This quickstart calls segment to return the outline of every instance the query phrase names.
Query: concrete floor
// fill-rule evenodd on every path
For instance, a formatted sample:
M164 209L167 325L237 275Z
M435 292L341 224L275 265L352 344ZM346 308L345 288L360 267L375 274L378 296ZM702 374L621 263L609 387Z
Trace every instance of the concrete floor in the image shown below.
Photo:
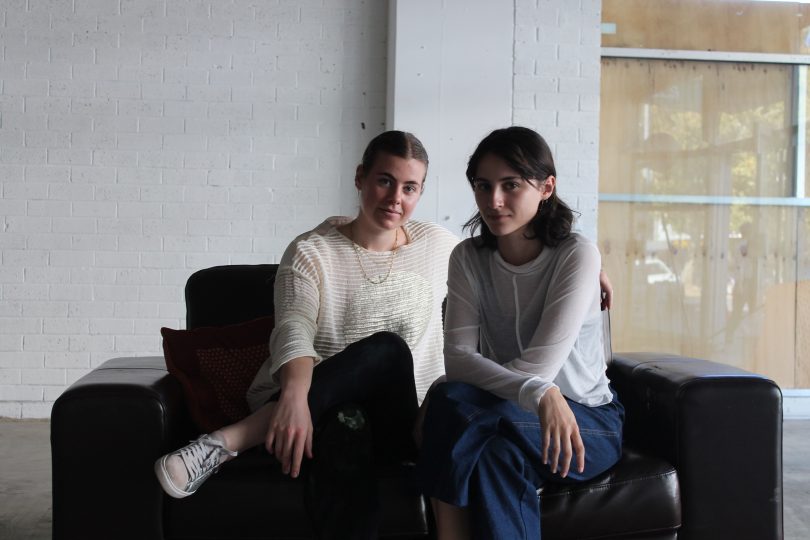
M784 423L783 432L783 468L785 540L810 540L810 420L791 420Z
M40 420L16 420L0 419L0 453L2 457L0 471L0 540L45 540L51 538L51 478L49 422ZM784 423L784 515L786 540L810 540L810 420L791 420Z
M0 456L3 456L0 468L0 539L9 540L45 540L51 538L52 519L50 441L49 422L45 420L36 420L14 421L0 418Z

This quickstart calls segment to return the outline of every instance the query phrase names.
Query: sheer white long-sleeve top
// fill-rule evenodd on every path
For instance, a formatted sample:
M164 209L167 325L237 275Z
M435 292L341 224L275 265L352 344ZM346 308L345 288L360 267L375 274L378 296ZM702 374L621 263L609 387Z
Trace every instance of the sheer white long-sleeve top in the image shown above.
M595 245L579 234L573 234L557 248L544 247L539 256L525 265L515 266L506 262L496 250L475 246L472 239L465 240L456 247L450 257L444 352L447 378L470 383L506 399L516 400L523 409L537 412L540 399L547 389L556 384L564 396L588 406L599 406L610 402L613 398L608 385L600 308L600 255Z

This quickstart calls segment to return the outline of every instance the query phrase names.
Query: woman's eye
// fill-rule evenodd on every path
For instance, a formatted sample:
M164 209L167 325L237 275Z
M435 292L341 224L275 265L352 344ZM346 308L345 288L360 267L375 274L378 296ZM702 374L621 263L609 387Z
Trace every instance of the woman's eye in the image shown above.
M485 192L489 191L490 187L489 184L482 182L476 182L474 185L474 191L479 192Z
M517 182L507 182L504 186L506 190L507 190L511 191L519 188L520 184Z
M381 185L383 185L387 186L391 184L391 179L390 179L386 177L381 177L378 179L378 183Z

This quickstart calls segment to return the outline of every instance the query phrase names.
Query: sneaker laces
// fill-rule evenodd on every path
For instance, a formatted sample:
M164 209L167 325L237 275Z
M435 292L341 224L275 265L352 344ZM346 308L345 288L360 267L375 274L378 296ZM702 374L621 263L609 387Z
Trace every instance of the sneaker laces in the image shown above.
M200 479L205 477L211 472L216 472L220 464L222 454L232 457L237 457L237 452L225 448L224 442L212 437L208 435L204 435L196 440L192 440L193 443L181 449L179 453L188 474L188 485L191 486Z

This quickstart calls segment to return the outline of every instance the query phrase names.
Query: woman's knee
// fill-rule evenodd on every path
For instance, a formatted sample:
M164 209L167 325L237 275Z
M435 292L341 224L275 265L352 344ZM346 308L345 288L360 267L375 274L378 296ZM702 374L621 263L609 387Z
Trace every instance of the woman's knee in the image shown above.
M388 368L398 366L407 373L413 373L413 361L411 351L408 345L403 338L392 332L385 331L378 332L358 342L362 347L361 355L367 358L376 360L384 360L383 364Z
M410 350L406 342L398 335L392 332L386 331L381 331L368 336L357 341L347 347L347 350L354 349L356 353L360 351L364 353L373 352L381 352L387 354L406 351L410 354Z
M396 333L388 331L379 331L364 339L366 339L370 345L383 348L389 348L395 351L401 352L406 351L410 354L410 349L404 339Z

